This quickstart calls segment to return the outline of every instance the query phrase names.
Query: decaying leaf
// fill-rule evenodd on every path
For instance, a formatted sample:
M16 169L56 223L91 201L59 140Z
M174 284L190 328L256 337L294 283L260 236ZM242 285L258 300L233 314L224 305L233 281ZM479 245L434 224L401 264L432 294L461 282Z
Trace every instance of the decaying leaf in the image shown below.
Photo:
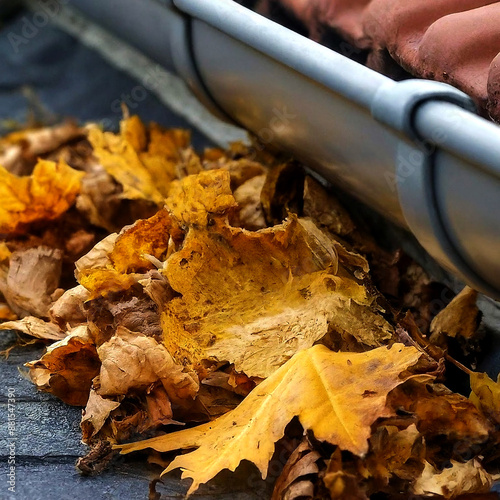
M316 451L305 438L292 453L289 458L282 472L276 481L271 500L293 500L307 498L314 498L314 483L309 476L317 476L320 470L318 463L321 459L321 455Z
M252 391L236 409L213 422L194 428L140 442L121 446L122 454L150 447L160 452L197 447L196 451L177 457L165 472L178 468L184 469L182 478L193 478L190 494L225 468L234 471L243 459L254 462L265 479L269 462L274 450L274 443L283 436L285 426L296 416L305 429L313 431L316 439L334 444L361 456L367 452L371 425L376 419L388 414L385 404L387 393L405 381L398 376L418 361L420 354L416 349L396 344L390 349L380 348L364 353L336 353L320 345L300 352ZM365 373L361 387L358 373Z
M422 268L402 252L390 253L380 248L359 216L355 223L332 191L308 176L298 162L238 142L226 150L211 149L199 156L189 145L189 131L168 130L127 115L116 135L92 125L81 129L73 125L15 133L0 142L0 199L0 328L13 328L52 344L40 359L27 364L34 384L71 404L85 407L81 423L83 440L94 448L77 465L87 475L101 471L114 455L109 443L123 443L144 434L155 438L122 446L123 453L150 447L163 452L198 448L176 458L166 469L184 468L183 477L193 478L190 493L224 469L234 470L243 459L254 462L269 483L278 472L270 461L272 452L285 467L275 486L274 499L335 498L349 500L377 497L405 499L420 495L444 498L487 491L499 461L499 383L454 362L470 375L472 392L469 399L448 389L444 359L453 360L456 345L468 353L479 344L475 333L481 316L475 304L476 292L466 288L434 320L436 300L446 300L445 287L433 281ZM172 426L187 424L186 430L165 434ZM294 451L285 465L281 450ZM155 460L168 465L169 454Z
M74 202L80 190L81 180L84 174L73 169L62 161L58 163L40 160L35 167L32 174L26 177L17 177L0 166L0 198L2 202L0 206L0 233L8 234L27 231L29 224L38 221L51 220L56 218L69 209Z
M120 406L120 401L116 401L112 399L102 397L93 389L91 389L87 403L82 417L81 424L82 429L85 436L93 437L100 431L111 412Z
M85 406L88 400L92 381L98 374L100 369L100 363L96 349L89 336L87 326L79 326L74 329L63 339L51 345L41 359L26 364L30 369L30 376L34 384L41 390L52 393L70 405Z
M474 290L466 286L432 321L430 329L432 334L430 338L431 342L438 343L441 336L445 336L454 338L461 337L464 339L470 339L476 334L479 324L481 318L481 314L476 304L478 293Z
M500 425L500 373L496 383L492 380L484 373L471 372L470 379L472 393L471 391L470 399L476 406L479 409L493 421Z
M477 459L472 459L464 463L460 463L453 460L451 462L451 467L445 469L441 471L436 470L431 464L427 463L421 477L418 478L413 487L414 494L419 495L439 495L446 499L455 498L460 495L470 493L485 493L489 492L493 482L491 475L486 472Z
M20 320L10 321L0 323L0 330L15 330L36 338L47 340L62 340L66 335L58 326L50 322L43 321L43 320L33 316L29 316Z
M98 354L102 364L100 374L100 386L98 393L103 396L124 395L132 388L146 387L157 381L161 382L172 400L176 401L180 399L193 398L198 390L198 382L193 374L185 373L181 366L175 364L170 355L163 345L157 343L155 339L131 332L120 326L113 337L98 348Z
M308 348L331 332L347 332L363 344L375 347L392 337L391 327L377 312L372 295L346 270L339 265L335 244L310 221L291 216L285 223L255 232L229 226L226 216L235 204L229 188L229 174L222 170L216 170L186 178L173 188L167 202L174 218L187 225L188 230L182 247L165 262L163 272L173 290L181 295L167 303L162 315L165 344L176 360L195 366L205 359L233 362L236 369L250 376L267 377L300 349Z
M62 269L62 252L58 249L41 246L13 252L10 257L8 269L0 270L0 290L12 310L19 316L35 315L44 318L48 316L49 310L54 300L53 295L59 285Z

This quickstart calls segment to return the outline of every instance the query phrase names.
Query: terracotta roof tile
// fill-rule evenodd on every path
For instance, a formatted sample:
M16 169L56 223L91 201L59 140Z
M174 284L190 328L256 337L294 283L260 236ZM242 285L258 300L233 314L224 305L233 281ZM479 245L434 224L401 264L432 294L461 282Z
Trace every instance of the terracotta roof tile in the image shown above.
M479 0L416 0L412 2L397 0L280 0L282 4L290 9L309 29L311 37L318 40L324 30L333 29L358 48L371 50L366 64L377 70L390 75L395 61L414 76L437 80L449 83L471 95L483 113L500 122L500 2Z

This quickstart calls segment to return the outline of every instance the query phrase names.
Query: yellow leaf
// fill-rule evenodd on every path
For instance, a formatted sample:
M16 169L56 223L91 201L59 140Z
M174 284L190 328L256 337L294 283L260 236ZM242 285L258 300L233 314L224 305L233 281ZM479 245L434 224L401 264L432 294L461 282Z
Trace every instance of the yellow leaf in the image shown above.
M56 163L44 160L39 160L31 176L23 177L17 177L0 166L0 233L7 233L26 232L28 224L38 221L55 219L69 209L75 200L80 190L82 178L85 174L71 168L62 160Z
M386 397L389 392L404 381L400 374L418 361L420 354L416 348L395 344L389 350L384 347L361 353L337 353L319 345L300 352L250 393L237 408L214 421L197 427L135 443L126 444L119 447L123 453L149 448L162 452L198 447L196 451L177 457L164 473L180 467L183 471L182 478L193 478L188 494L193 493L199 485L208 481L224 468L234 471L242 460L249 460L257 466L265 479L269 461L273 455L275 442L283 436L286 425L297 416L304 429L314 431L315 438L338 446L357 455L364 455L368 450L368 439L371 434L371 426L376 419L390 413L386 407Z
M471 400L474 404L483 414L500 424L500 373L496 382L489 378L487 374L483 373L472 372L470 375L470 382L472 391L470 397Z
M166 130L153 123L148 131L137 116L133 116L121 122L121 133L118 135L111 132L104 132L96 127L90 129L88 138L94 150L94 154L104 168L123 188L122 197L128 199L145 199L158 205L162 205L170 187L170 183L177 177L176 166L180 158L180 151L189 145L189 133L181 130Z
M391 337L392 329L374 307L374 297L344 269L339 268L334 242L310 221L292 216L285 223L255 232L229 226L226 215L235 205L230 189L229 172L222 170L211 170L173 184L167 206L176 220L190 228L180 249L165 262L163 271L171 287L180 294L167 303L162 312L162 324L165 344L176 361L196 366L205 359L234 363L236 370L255 377L267 377L299 350L308 348L331 332L337 336L350 335L364 345L377 347Z

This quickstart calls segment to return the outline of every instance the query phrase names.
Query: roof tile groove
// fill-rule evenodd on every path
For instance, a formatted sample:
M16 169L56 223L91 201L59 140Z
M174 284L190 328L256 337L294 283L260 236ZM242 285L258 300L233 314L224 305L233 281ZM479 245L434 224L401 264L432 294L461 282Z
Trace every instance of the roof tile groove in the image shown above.
M414 76L446 82L464 91L472 97L482 113L500 123L500 2L480 0L419 0L411 2L396 0L279 0L285 6L308 27L310 36L318 41L325 30L333 29L358 48L371 50L366 65L391 77L394 73L394 61Z

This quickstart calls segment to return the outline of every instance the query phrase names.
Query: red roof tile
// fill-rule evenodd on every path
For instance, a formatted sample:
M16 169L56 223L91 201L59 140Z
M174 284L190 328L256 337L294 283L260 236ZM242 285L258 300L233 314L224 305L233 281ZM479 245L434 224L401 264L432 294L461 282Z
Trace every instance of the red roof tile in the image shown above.
M279 0L309 27L311 37L317 40L324 29L333 29L358 48L371 50L367 64L380 72L390 74L395 61L414 76L446 82L459 88L471 96L485 115L489 114L495 120L500 122L500 2L479 0L416 0L412 1L398 0Z

